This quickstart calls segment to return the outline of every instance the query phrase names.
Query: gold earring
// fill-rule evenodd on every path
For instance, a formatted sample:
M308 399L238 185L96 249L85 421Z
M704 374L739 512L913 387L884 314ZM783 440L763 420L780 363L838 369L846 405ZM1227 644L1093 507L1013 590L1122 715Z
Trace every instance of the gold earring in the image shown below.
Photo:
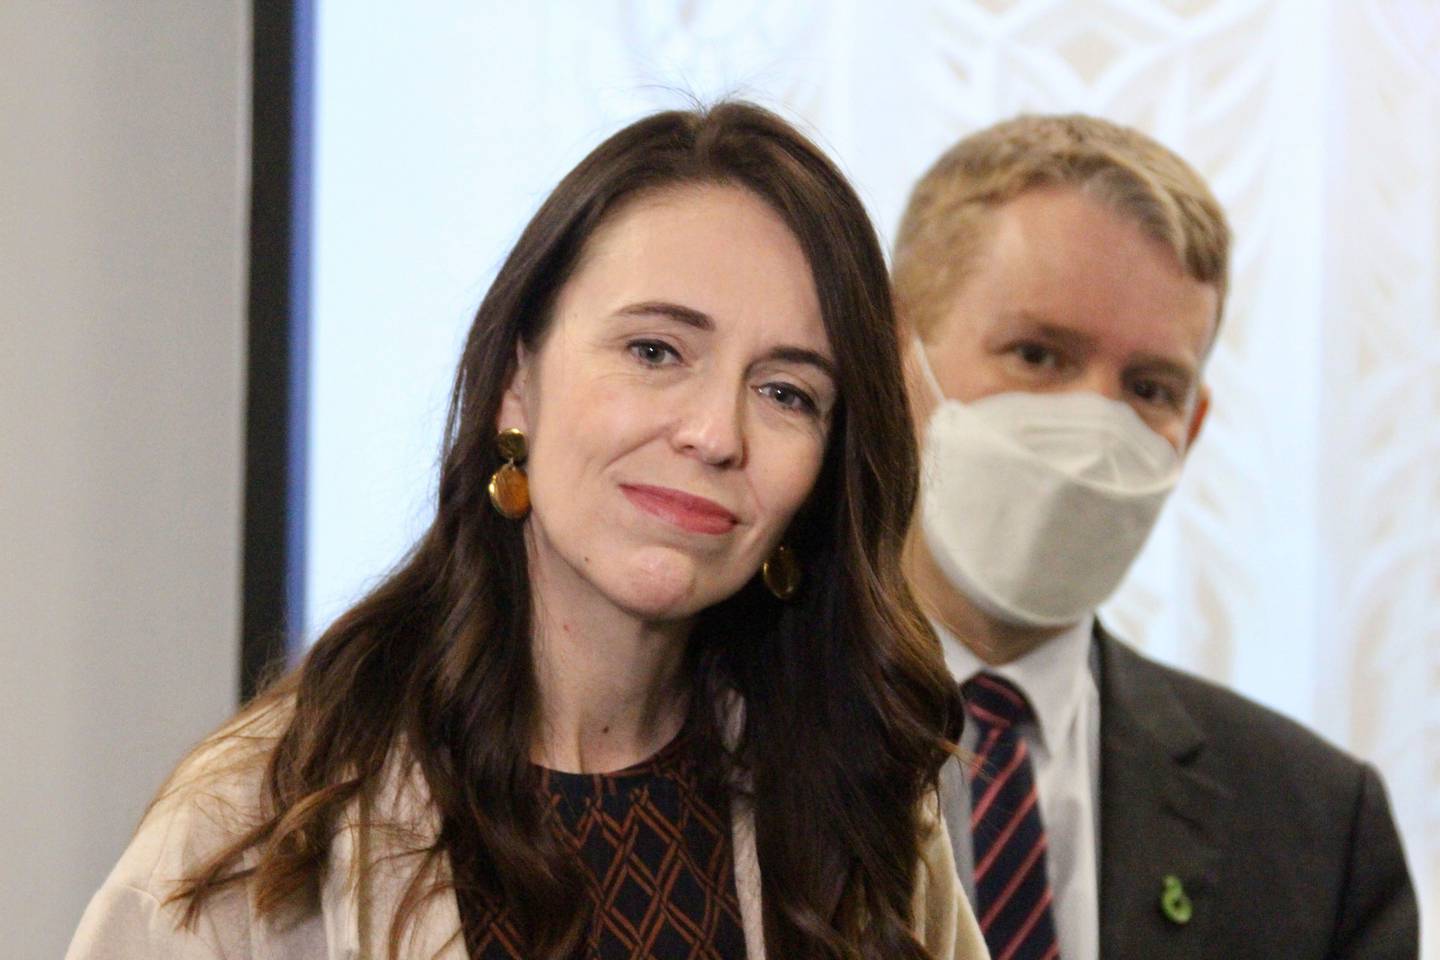
M527 474L517 464L524 461L527 455L526 435L521 430L512 428L501 432L497 437L497 446L501 455L507 461L492 474L488 484L488 491L492 504L501 515L512 520L522 520L530 510L530 502Z
M762 565L761 570L762 580L769 591L780 601L789 601L798 590L802 577L801 565L794 551L782 543Z

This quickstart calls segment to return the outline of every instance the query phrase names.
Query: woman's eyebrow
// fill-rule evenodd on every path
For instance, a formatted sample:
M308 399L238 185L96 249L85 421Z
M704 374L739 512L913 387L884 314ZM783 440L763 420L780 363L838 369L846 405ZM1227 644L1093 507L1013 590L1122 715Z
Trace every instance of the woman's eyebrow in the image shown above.
M620 316L665 316L687 325L706 331L715 329L711 316L695 309L664 301L646 301L626 306L615 312Z
M767 362L776 361L786 363L795 363L813 366L833 381L837 379L834 363L827 357L817 351L795 346L778 346L768 351L758 362Z
M662 316L701 330L710 331L714 329L714 320L708 315L695 309L665 301L646 301L628 305L616 311L616 316ZM811 365L835 381L836 375L834 363L826 356L816 351L798 346L782 345L770 349L757 362L781 362Z

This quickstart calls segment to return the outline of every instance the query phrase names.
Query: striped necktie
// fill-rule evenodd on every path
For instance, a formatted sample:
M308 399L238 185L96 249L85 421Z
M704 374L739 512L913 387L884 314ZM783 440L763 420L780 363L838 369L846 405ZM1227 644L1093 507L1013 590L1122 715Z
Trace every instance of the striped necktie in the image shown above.
M977 754L971 770L971 825L975 886L980 925L993 960L1057 960L1059 953L1046 860L1047 843L1029 749L1016 727L1034 714L1023 694L1010 681L982 672L963 685L968 715L978 729Z

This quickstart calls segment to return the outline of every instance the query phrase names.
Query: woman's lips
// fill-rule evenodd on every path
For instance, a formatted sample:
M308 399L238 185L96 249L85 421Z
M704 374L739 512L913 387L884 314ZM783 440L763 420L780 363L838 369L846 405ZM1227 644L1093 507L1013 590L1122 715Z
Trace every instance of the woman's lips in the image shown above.
M644 485L623 484L621 490L633 504L643 511L691 532L709 534L722 534L731 530L739 521L733 513L713 501L669 488Z

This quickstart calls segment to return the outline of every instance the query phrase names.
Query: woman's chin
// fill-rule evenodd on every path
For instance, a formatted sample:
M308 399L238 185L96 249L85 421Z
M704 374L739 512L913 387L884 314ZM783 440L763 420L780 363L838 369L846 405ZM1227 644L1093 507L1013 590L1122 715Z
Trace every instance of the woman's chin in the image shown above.
M734 590L726 590L705 573L692 557L669 551L658 552L637 557L628 571L621 589L622 596L616 598L624 608L641 619L656 621L669 621L685 619L726 598Z

